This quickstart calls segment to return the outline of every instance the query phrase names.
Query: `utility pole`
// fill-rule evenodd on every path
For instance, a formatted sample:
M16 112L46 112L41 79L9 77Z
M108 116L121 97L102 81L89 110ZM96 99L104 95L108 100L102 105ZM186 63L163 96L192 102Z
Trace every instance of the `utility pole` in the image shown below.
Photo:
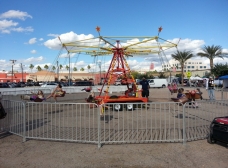
M101 75L101 62L99 60L98 64L100 71L100 84L102 84Z
M59 69L58 60L57 63L57 82L59 82Z
M71 86L70 77L70 54L68 52L69 58L69 78L68 81L69 79L68 83L69 81L69 86Z
M13 83L13 65L15 64L16 60L10 60L12 63L12 74L11 79Z
M23 81L23 66L21 62L21 64L22 76L22 83Z

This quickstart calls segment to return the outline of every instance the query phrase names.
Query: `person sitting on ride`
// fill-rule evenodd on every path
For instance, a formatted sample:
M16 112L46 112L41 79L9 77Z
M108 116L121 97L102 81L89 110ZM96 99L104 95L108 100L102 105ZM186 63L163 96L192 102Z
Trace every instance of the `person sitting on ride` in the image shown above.
M177 98L170 98L175 102L181 102L183 104L187 102L188 100L188 99L184 93L184 89L182 88L178 89L178 91Z
M52 97L55 99L55 103L57 101L56 97L62 97L62 96L64 92L62 89L61 83L60 85L59 83L52 93L48 96L47 97L46 99L50 99L48 98Z
M177 85L174 81L172 84L173 93L177 93L178 89L177 90Z
M183 93L185 91L183 90L185 89L182 88L178 89L177 99L178 98L179 99L183 97L183 96L187 96Z
M93 91L91 91L89 95L85 100L88 102L95 102L95 95Z
M171 84L168 84L167 88L168 88L171 93L172 96L173 93L173 86L172 88Z
M34 101L37 99L44 100L45 98L43 93L44 92L40 90L39 89L37 93L31 92L33 95L32 96L26 95L21 95L21 99L25 100L29 100Z
M195 93L200 95L200 99L202 100L203 99L202 94L203 94L201 90L198 88L195 90L199 91Z
M90 92L92 90L92 86L87 87L89 88L84 88L80 91L84 91L83 90L87 92Z

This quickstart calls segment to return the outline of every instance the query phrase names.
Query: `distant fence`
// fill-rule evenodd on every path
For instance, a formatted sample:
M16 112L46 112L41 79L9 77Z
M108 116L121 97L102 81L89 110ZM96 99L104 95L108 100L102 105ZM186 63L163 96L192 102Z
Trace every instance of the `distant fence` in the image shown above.
M133 143L171 142L180 142L185 143L189 141L207 138L206 137L209 130L209 126L211 122L215 117L228 115L227 106L228 108L228 101L198 101L198 105L190 104L186 104L183 106L173 102L146 103L148 104L136 103L110 104L105 104L105 106L96 106L95 104L81 103L55 103L45 102L39 103L29 102L27 103L18 101L4 100L2 102L8 116L4 119L0 120L0 126L1 130L8 131L19 136L23 137L23 142L27 139L36 139L88 143L93 143L101 147L102 144ZM102 115L99 114L103 111Z

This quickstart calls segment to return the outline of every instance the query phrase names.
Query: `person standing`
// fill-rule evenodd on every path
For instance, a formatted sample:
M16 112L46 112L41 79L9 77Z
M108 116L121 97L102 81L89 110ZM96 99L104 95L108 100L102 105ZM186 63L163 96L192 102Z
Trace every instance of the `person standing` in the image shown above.
M140 81L140 83L142 86L142 97L146 97L148 101L149 93L149 83L143 76L142 81Z
M214 91L214 81L211 76L210 78L209 76L209 79L206 83L206 90L208 90L209 99L211 100L215 100Z

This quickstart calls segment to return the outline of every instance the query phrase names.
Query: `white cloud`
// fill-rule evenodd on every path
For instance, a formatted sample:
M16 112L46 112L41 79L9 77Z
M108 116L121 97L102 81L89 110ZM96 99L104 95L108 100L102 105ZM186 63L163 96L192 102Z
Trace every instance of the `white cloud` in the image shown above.
M15 28L11 28L10 30L12 31L19 32L33 32L34 29L31 27L21 28L23 27L19 27Z
M44 60L44 58L45 57L41 56L36 58L34 57L32 57L24 60L23 62L28 64L32 64L38 62L40 62Z
M41 38L40 37L39 41L43 41L45 39Z
M37 38L31 38L28 43L31 44L33 44L37 42L36 39Z
M29 51L33 54L37 53L36 52L36 50Z
M58 37L60 35L56 34L49 34L46 36L54 37Z
M58 57L61 58L69 58L69 55L66 53L62 54ZM70 53L70 57L74 57L76 53Z
M4 34L9 34L12 32L10 31L21 32L33 32L34 29L31 27L24 27L26 28L20 27L16 27L19 23L12 20L6 20L10 18L13 19L17 18L18 19L24 20L29 17L30 18L32 18L32 16L28 15L27 12L16 11L14 10L8 10L10 11L0 14L0 19L4 19L2 20L0 20L0 32Z
M67 43L79 40L85 40L83 39L93 38L94 36L90 34L88 35L83 35L85 34L78 35L75 33L71 31L71 32L59 35L61 36L58 37L60 37L61 41L60 43L60 41L59 38L55 38L53 39L48 40L43 44L50 49L60 49L62 47L61 43Z
M18 24L18 23L11 20L0 20L0 28L1 30L12 26L17 26Z
M9 31L8 29L14 26L17 26L19 24L16 22L11 21L13 20L0 20L0 29L1 33L10 33L10 29Z
M24 12L17 10L10 10L4 13L0 14L0 18L15 18L19 19L24 20L27 18L31 18L33 17L26 12Z

